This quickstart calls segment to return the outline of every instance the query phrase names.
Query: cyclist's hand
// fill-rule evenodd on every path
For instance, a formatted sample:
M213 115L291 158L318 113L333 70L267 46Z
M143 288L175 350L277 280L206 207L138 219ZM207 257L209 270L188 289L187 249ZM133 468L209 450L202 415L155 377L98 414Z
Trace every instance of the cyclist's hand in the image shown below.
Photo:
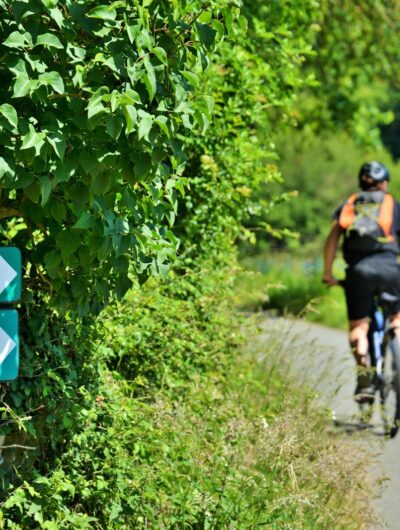
M333 276L330 274L325 274L322 279L323 283L330 287L335 286L339 284L338 280Z

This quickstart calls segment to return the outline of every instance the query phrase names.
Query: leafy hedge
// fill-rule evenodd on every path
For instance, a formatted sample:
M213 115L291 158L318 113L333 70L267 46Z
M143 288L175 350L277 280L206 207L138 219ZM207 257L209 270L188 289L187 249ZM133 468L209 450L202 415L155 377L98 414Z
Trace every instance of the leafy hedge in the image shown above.
M2 503L3 528L138 528L148 518L157 523L157 483L161 487L163 482L171 495L175 485L173 471L162 471L164 458L168 458L168 438L174 434L163 429L163 418L167 413L162 401L176 402L186 397L190 388L213 377L221 378L228 367L232 348L241 342L237 317L226 309L231 305L232 282L226 269L219 272L208 270L198 277L194 286L190 278L183 281L178 277L167 285L158 284L155 280L144 287L132 289L124 302L108 309L98 324L97 337L74 338L71 331L63 336L65 346L56 348L64 353L64 364L69 352L74 358L74 366L80 376L72 378L71 366L60 366L52 372L52 384L41 389L45 396L46 410L31 411L32 418L22 423L29 428L29 436L18 435L16 443L36 447L35 451L19 450L16 475L3 468L3 491L7 492ZM3 451L6 462L11 466L15 448ZM55 351L48 350L52 362ZM38 440L31 436L35 427ZM192 292L186 300L185 292ZM52 444L45 442L48 435Z
M2 58L0 109L2 202L1 219L20 217L22 221L9 237L10 242L25 250L24 261L29 272L27 288L49 294L45 300L63 311L78 309L81 315L99 311L114 290L121 297L132 284L127 274L130 265L142 280L151 274L164 275L180 243L171 230L177 213L179 195L184 195L187 182L182 175L184 157L177 133L195 127L204 132L210 122L213 101L201 93L200 76L207 67L215 43L236 21L235 10L230 8L227 24L221 22L228 8L220 8L219 2L133 2L117 1L109 4L45 0L27 2L4 1L0 3L0 51Z

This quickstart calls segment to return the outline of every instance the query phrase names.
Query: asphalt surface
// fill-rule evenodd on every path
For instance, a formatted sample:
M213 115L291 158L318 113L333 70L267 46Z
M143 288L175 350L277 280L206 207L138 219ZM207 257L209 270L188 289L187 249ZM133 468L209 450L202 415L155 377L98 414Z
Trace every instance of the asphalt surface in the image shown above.
M261 339L271 340L271 329L276 330L277 343L282 355L290 355L291 365L297 378L316 391L321 401L332 409L332 425L351 435L355 433L362 439L360 450L367 444L371 456L370 473L375 493L372 504L380 522L368 530L387 528L393 530L400 530L400 433L391 441L383 436L383 425L377 410L367 431L361 430L358 415L358 407L352 398L355 385L355 364L349 349L345 332L306 322L266 318L261 321L261 328L266 330L261 335Z

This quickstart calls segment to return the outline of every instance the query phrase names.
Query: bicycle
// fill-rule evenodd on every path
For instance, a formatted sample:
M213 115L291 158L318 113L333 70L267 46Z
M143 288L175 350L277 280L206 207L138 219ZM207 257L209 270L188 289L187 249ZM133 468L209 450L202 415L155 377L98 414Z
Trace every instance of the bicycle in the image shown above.
M368 334L370 366L373 370L372 383L376 391L372 401L359 403L362 421L371 418L374 404L378 396L381 415L384 425L386 435L395 438L400 426L400 344L394 330L390 324L389 316L395 312L392 308L398 301L397 297L386 292L382 292L374 298L374 305L370 317L370 325ZM340 281L339 285L344 286L344 281Z

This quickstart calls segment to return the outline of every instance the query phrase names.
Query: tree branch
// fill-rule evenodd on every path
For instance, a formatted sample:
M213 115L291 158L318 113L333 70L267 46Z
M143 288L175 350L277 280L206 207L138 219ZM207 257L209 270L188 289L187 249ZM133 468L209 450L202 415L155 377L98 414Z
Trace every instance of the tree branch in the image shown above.
M23 217L23 214L18 210L14 208L8 207L0 207L0 220L9 217Z

